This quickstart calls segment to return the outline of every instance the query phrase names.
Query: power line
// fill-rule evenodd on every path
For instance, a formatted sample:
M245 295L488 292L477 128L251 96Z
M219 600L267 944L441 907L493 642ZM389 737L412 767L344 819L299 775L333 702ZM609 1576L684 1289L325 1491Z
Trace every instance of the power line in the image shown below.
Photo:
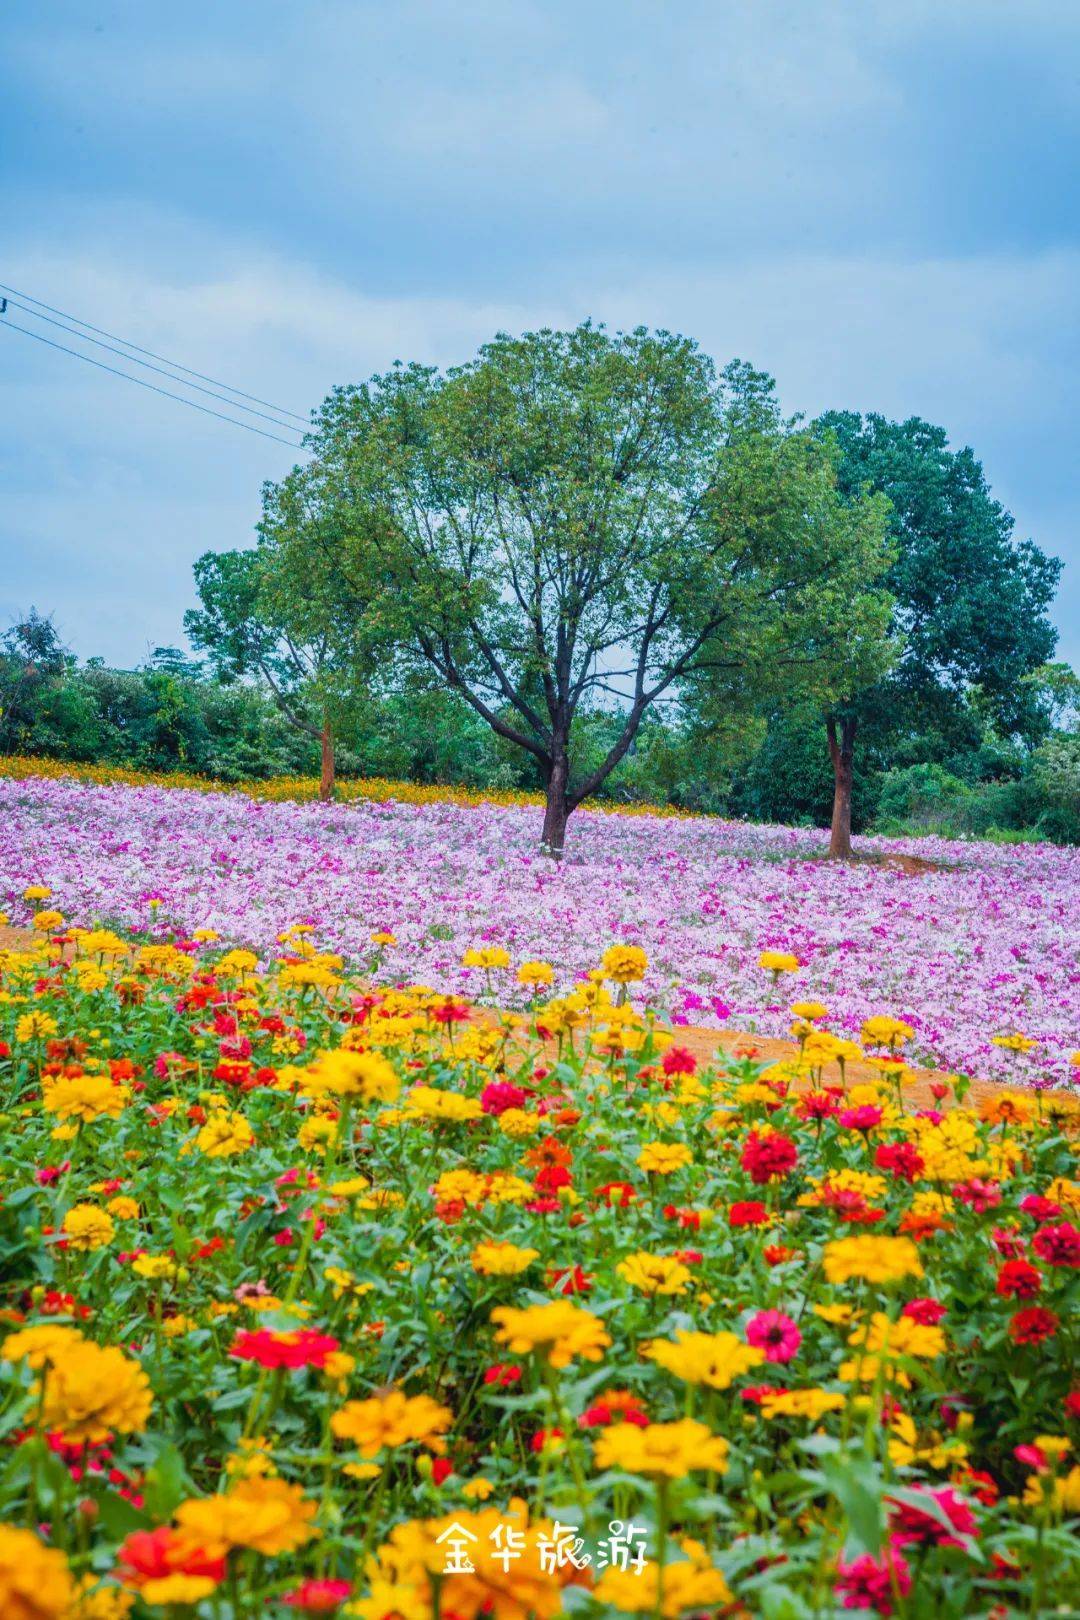
M227 395L193 382L185 382L171 371L141 359L62 322L42 314L14 298L6 298L5 303L57 328L118 356L177 382L183 386L219 400L292 432L296 431L289 422L280 421L277 417L243 404Z
M0 290L33 304L102 337L110 339L188 375L213 384L254 403L266 406L280 415L291 417L307 426L309 419L257 396L252 395L205 374L184 366L108 331L96 327L72 315L16 289L0 284Z
M258 427L205 406L95 359L67 346L57 343L41 334L5 319L0 322L0 329L15 330L55 349L75 357L97 368L115 375L198 411L295 449L303 449L302 443L287 439Z

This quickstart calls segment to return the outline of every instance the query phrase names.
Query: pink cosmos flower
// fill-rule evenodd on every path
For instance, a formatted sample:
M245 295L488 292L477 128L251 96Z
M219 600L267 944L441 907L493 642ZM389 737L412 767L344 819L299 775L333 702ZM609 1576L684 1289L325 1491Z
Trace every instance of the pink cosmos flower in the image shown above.
M802 1341L802 1335L794 1320L782 1312L766 1309L754 1316L747 1325L746 1338L751 1345L762 1350L767 1361L782 1363L790 1362L797 1353Z

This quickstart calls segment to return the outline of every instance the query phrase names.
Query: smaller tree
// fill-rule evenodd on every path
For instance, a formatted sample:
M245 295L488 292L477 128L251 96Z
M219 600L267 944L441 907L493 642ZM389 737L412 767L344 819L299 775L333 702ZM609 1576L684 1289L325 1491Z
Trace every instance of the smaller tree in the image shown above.
M73 658L63 643L52 619L31 607L27 615L8 629L0 640L0 752L15 752L30 735L42 702L61 687Z
M1006 736L1024 729L1034 715L1032 696L1023 679L1052 656L1057 636L1047 614L1062 566L1028 540L1015 540L1011 515L992 496L981 464L970 449L950 450L945 430L914 417L900 424L871 413L828 412L813 425L818 434L837 448L839 488L849 498L869 490L884 495L892 507L889 526L895 559L883 582L893 600L893 629L898 655L887 670L876 669L872 658L845 687L845 701L826 709L826 731L835 784L831 853L843 859L850 855L850 800L855 738L864 727L895 740L929 728L944 736L969 726L973 692L978 689L978 704Z
M327 587L326 570L321 564L328 532L337 524L335 508L316 496L314 469L304 467L295 469L280 485L266 485L257 546L254 550L203 554L193 566L201 607L185 613L185 630L193 646L207 654L217 677L226 682L253 676L265 684L284 717L297 729L319 741L321 753L320 799L332 799L335 782L335 724L350 703L357 673L370 657L370 645L351 617L347 642L339 633L339 605Z

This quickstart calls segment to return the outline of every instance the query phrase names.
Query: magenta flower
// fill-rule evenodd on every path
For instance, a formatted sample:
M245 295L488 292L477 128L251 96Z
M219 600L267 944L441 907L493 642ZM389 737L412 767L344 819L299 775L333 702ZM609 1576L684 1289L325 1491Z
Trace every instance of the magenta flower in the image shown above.
M793 1359L801 1346L802 1335L794 1320L785 1314L775 1310L764 1310L754 1316L747 1325L746 1339L753 1346L762 1350L767 1361L785 1363Z
M839 1561L837 1568L838 1576L834 1590L844 1609L871 1611L882 1616L891 1616L895 1611L896 1601L905 1597L911 1590L912 1580L907 1562L892 1544L879 1560L867 1553L852 1562Z

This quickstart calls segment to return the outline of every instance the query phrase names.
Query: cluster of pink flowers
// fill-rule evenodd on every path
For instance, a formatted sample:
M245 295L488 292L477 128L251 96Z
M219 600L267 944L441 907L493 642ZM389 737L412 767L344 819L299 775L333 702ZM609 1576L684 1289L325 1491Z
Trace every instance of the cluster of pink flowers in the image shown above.
M571 822L566 859L559 867L537 854L538 810L495 806L258 803L243 796L41 780L0 781L0 907L21 921L23 887L46 882L68 920L182 936L198 927L216 928L226 940L268 953L287 924L309 922L318 945L362 959L375 929L393 933L380 973L482 996L485 974L461 967L463 951L482 944L502 944L516 961L539 957L554 964L560 990L594 964L598 945L617 941L642 945L651 965L639 992L677 1021L785 1034L791 997L813 997L829 1006L831 1029L856 1036L865 1017L884 1010L904 1018L916 1031L908 1057L970 1072L1067 1084L1069 1052L1080 1044L1080 973L1075 948L1080 852L1051 846L861 840L864 855L916 854L931 864L916 874L870 859L843 866L824 861L825 835L812 830L578 811ZM763 948L793 952L805 966L778 986L756 965ZM1018 1029L1039 1042L1031 1054L1002 1051L991 1037ZM524 995L509 975L494 988L507 1002Z

